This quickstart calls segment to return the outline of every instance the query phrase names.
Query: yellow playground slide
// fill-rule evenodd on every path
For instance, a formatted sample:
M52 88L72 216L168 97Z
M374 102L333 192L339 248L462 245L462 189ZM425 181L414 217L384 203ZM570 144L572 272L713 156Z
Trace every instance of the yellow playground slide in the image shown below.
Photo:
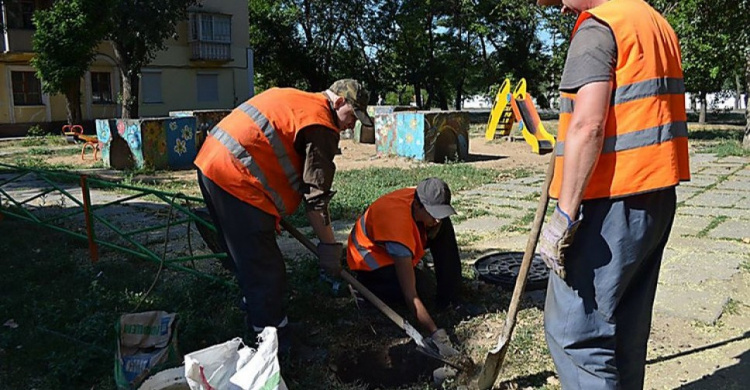
M511 95L510 90L510 80L506 79L500 88L488 122L485 137L488 140L494 139L497 135L508 136L514 122L518 121L521 132L526 142L531 146L534 153L545 154L553 151L555 143L555 138L547 132L533 103L532 96L526 92L526 80L522 78ZM500 131L496 132L499 126Z

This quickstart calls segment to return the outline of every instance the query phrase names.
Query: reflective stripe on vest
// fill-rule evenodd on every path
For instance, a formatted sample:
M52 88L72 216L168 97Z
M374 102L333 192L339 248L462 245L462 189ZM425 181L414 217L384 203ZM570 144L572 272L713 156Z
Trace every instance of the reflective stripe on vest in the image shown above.
M683 79L664 77L666 78L659 78L638 82L619 87L613 93L611 104L616 105L644 98L662 95L681 94L685 94L685 87ZM575 101L568 97L560 97L560 112L569 114L574 112L575 105Z
M663 77L665 78L657 78L638 82L623 86L618 87L614 94L612 103L615 105L625 103L631 101L660 95L685 94L685 87L683 79Z
M641 130L605 138L603 144L601 154L605 154L639 148L661 143L666 142L679 137L687 137L688 133L687 124L683 121L679 121ZM565 141L559 141L556 145L555 151L557 156L563 156Z
M370 269L373 270L380 268L380 266L375 259L372 253L368 250L360 245L356 237L356 229L352 229L350 235L352 242L360 255L364 260ZM367 236L367 231L365 225L365 216L363 215L359 220L358 224L363 234L363 235Z
M252 157L243 146L236 141L233 137L223 130L217 125L210 131L210 135L214 137L218 141L235 157L239 160L241 164L247 168L251 174L257 178L264 188L271 196L275 205L282 213L286 213L285 207L281 197L274 189L270 187L264 174L258 165L254 161Z
M277 131L273 127L265 116L253 106L246 102L238 107L251 118L262 131L269 141L288 180L291 187L298 191L301 189L301 182L298 174L290 159L282 142L279 138Z
M256 108L247 102L238 107L249 116L260 129L268 141L292 188L299 191L301 187L301 182L300 177L293 165L277 132L268 119ZM267 192L272 196L274 204L282 214L287 214L286 208L280 195L268 185L268 181L260 168L254 161L252 157L242 145L229 134L223 130L217 125L211 130L210 134L214 137L228 149L230 153L236 157L259 181Z

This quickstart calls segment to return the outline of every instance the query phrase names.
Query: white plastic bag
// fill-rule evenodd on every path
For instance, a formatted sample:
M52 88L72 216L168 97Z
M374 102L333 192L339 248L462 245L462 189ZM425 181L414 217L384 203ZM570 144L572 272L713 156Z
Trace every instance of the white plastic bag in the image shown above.
M185 377L191 390L288 390L280 374L280 367L277 356L278 350L278 341L276 328L266 327L259 336L260 343L257 351L244 345L242 339L238 338L185 355Z
M246 349L251 349L244 346L240 338L234 338L234 339L221 344L214 345L210 347L185 355L185 376L189 385L191 390L237 389L229 383L230 377L235 374L239 357L238 348L242 345Z
M236 374L230 378L230 382L243 390L288 390L281 376L278 358L278 340L276 328L270 327L266 327L259 336L260 343L258 349L254 354L250 356L246 364L238 368Z

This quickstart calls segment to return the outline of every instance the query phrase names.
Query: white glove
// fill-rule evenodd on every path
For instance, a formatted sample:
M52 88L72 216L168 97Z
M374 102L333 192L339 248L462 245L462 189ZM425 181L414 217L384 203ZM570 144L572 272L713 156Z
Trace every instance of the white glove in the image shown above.
M441 356L445 358L449 358L454 357L459 355L459 353L452 345L447 333L444 329L440 328L435 331L430 337L433 342L436 346Z

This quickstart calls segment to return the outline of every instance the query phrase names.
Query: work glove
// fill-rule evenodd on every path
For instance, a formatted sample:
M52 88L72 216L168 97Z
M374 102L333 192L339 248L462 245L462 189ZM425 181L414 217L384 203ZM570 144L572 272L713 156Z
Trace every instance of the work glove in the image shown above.
M559 204L555 209L548 224L544 228L541 234L539 245L539 251L542 258L546 265L561 278L565 279L566 275L565 264L565 253L567 249L572 243L576 232L580 224L581 219L574 221L563 211L559 208Z
M342 270L341 262L343 251L343 245L340 243L326 244L328 243L319 243L317 246L317 250L319 258L319 266L331 277L339 278Z
M440 355L444 358L452 358L458 356L459 352L453 346L449 338L447 333L444 329L440 328L435 331L430 337L432 341L437 348Z

